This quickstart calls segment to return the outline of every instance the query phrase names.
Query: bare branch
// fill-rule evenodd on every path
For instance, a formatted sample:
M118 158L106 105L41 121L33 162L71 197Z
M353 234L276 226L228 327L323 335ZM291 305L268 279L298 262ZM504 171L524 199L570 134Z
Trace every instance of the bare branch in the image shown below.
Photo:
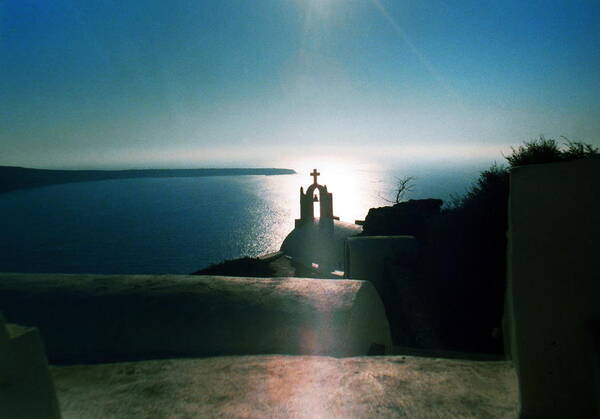
M395 199L394 203L400 203L407 193L413 190L415 185L414 186L415 177L411 176L405 176L407 177L396 178L397 182Z

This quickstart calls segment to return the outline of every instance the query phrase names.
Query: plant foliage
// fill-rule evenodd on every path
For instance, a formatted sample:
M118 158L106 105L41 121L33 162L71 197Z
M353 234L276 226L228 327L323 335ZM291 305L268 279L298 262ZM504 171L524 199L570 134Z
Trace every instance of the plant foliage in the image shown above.
M542 135L538 139L527 142L515 149L511 147L512 154L505 157L511 167L533 164L539 164L566 161L593 156L599 154L599 149L587 143L569 141L566 137L561 137L565 144L561 147L556 139L547 139Z
M440 251L431 255L438 260L434 264L439 282L440 306L443 320L446 344L458 350L502 351L502 346L491 338L493 329L500 330L506 279L506 257L508 218L509 178L510 169L517 166L559 162L599 155L598 149L590 144L568 141L565 137L562 145L554 139L547 139L542 137L511 149L512 153L505 157L509 166L496 164L482 172L464 196L455 199L453 204L442 215L435 227L437 240L440 244Z

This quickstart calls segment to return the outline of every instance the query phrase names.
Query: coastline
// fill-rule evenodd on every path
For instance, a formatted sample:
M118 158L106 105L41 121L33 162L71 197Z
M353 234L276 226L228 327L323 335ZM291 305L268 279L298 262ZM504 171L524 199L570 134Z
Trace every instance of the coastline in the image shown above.
M62 170L38 169L10 166L0 166L0 193L23 189L59 184L116 179L141 178L195 177L220 176L240 176L259 175L268 176L296 174L296 170L280 168L210 168L188 169L137 169L115 170Z

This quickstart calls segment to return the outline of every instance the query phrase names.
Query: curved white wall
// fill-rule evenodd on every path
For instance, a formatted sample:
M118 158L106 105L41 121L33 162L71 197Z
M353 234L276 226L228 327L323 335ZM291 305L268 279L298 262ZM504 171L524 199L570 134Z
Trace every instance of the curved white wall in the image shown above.
M210 276L149 276L30 274L0 274L0 310L13 321L37 327L42 335L51 362L106 362L115 360L163 357L261 354L313 354L339 356L367 355L373 344L390 349L391 344L388 324L379 296L369 282L344 280L230 278Z

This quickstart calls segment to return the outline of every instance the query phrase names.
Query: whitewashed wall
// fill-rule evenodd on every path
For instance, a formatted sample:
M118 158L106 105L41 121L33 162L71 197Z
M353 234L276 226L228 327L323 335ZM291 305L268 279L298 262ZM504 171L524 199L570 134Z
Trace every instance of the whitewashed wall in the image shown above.
M507 309L511 352L518 371L520 387L521 413L524 417L564 418L569 417L597 417L599 412L600 372L599 367L600 293L600 159L595 158L578 161L521 167L514 169L511 173L510 189Z
M368 354L373 345L381 353L391 351L390 331L383 306L374 286L365 281L288 278L233 278L210 276L180 276L21 274L0 274L0 309L12 321L37 327L43 339L51 362L103 362L170 357L191 357L225 355L274 354L352 356Z

